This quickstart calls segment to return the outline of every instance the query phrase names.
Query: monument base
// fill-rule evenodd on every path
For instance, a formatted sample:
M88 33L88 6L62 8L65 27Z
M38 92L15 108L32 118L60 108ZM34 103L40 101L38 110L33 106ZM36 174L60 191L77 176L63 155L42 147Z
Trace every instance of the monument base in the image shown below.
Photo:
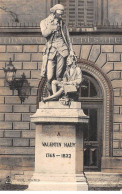
M75 191L88 190L88 186L83 171L83 131L84 127L83 123L88 123L88 116L86 116L81 108L81 102L71 102L70 106L65 106L57 102L51 102L45 103L41 102L39 108L35 114L31 116L31 121L36 124L35 160L35 172L30 182L28 190L35 191Z
M65 175L67 174L51 175L46 175L38 173L34 173L34 174L31 180L32 180L32 183L31 181L27 190L30 191L87 191L88 189L88 185L85 178L84 174L70 175L71 174Z

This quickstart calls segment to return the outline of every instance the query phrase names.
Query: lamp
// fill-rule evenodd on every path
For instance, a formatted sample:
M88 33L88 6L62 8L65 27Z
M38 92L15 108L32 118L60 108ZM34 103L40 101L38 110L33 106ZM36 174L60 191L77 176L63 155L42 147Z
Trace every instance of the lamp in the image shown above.
M30 91L31 87L27 79L26 78L25 74L23 73L20 78L16 78L16 72L17 70L12 63L12 61L10 57L9 64L7 64L5 68L3 68L5 75L5 79L9 86L10 90L16 90L18 91L18 95L21 101L21 103L24 102L25 99L28 98Z

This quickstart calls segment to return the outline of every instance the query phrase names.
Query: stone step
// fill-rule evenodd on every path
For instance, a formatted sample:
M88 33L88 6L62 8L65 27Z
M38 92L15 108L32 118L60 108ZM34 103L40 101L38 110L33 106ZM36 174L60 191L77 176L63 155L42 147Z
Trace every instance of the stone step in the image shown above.
M98 173L94 172L86 172L85 175L87 179L87 181L90 187L122 187L122 174L112 173L108 173L96 172Z
M71 175L66 174L68 175L64 174L59 174L55 175L51 174L51 176L45 174L43 175L38 174L40 173L35 173L33 177L33 174L29 173L31 174L21 175L15 175L13 181L19 181L26 180L24 181L29 182L31 180L33 181L34 179L38 181L38 180L41 181L50 181L48 180L52 181L56 181L58 180L63 182L67 181L72 182L76 181L77 182L82 182L86 181L86 177L85 179L84 175L80 174L82 175L75 175L71 174Z
M89 187L118 187L122 187L122 174L112 173L93 172L92 172L85 172L85 176L87 180ZM31 181L33 181L33 177L34 171L25 171L24 174L17 172L19 173L15 175L12 181L13 184L24 184L29 185L27 184ZM85 178L82 176L77 175L75 179L72 178L72 174L71 176L67 175L64 175L63 180L64 181L65 181L69 178L70 181L73 180L80 182L84 181ZM45 181L49 180L49 177L45 175L46 176L40 176L39 178L40 180ZM62 175L58 175L54 177L52 174L52 179L55 180L59 179ZM35 175L34 177L36 179L38 179Z

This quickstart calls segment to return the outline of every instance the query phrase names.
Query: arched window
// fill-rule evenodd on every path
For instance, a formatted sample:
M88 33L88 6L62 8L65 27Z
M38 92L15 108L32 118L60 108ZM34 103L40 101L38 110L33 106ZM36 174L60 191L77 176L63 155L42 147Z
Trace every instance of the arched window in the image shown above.
M96 171L100 170L101 166L101 161L102 141L102 116L103 108L102 110L103 104L103 98L101 89L97 81L89 74L85 72L83 72L83 81L80 88L79 93L79 101L81 101L82 107L84 111L85 114L89 116L89 122L88 124L84 124L84 167L85 169L83 170L92 171Z

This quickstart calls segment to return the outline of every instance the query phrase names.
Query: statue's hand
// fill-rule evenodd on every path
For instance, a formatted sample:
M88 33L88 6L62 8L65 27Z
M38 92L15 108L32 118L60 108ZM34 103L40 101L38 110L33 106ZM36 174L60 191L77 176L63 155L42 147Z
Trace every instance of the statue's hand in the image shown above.
M52 32L56 32L57 31L57 27L59 26L55 25L50 25L50 28Z
M62 81L63 85L68 85L68 82L66 82Z
M75 54L73 50L70 50L70 55L72 56L76 55Z

